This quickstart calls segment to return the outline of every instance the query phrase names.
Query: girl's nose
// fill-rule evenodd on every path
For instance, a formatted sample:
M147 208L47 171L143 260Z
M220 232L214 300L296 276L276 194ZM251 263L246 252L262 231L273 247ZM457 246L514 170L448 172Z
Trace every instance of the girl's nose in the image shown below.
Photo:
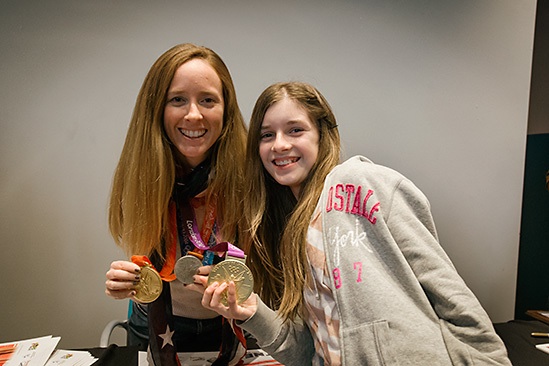
M276 134L276 135L272 148L273 151L283 151L287 150L291 148L291 145L288 140L284 134Z

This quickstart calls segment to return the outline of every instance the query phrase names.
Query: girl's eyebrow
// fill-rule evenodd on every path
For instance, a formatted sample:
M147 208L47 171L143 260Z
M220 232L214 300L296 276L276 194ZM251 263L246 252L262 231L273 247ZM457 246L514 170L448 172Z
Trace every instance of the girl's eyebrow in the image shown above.
M305 123L305 121L298 119L294 120L290 120L286 122L286 125L294 125L298 124ZM267 125L262 124L261 128L260 129L262 130L271 128L271 126L267 124Z

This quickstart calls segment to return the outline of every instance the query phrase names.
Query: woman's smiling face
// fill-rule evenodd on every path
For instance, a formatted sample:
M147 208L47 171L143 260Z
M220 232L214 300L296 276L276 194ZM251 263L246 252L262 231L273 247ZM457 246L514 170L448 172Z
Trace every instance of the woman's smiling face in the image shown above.
M197 58L185 63L178 68L169 87L164 112L164 129L169 139L179 152L179 159L189 168L194 168L205 159L209 151L221 134L223 126L224 104L222 85L221 80L211 65L203 59Z
M280 184L290 187L295 197L299 196L301 186L307 177L318 156L320 138L318 128L301 105L292 99L286 97L268 108L262 122L259 147L259 152L263 165L270 175Z

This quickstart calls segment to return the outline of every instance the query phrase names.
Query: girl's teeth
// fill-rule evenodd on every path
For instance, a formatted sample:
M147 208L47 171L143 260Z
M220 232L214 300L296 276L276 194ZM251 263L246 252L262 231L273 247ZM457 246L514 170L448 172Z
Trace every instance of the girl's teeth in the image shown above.
M276 160L275 165L280 166L289 164L293 162L294 161L289 159L287 160L277 161Z

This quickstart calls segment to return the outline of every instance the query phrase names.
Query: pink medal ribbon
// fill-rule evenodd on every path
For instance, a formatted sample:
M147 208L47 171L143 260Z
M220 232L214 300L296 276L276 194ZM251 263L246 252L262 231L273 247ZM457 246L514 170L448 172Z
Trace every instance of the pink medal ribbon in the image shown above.
M215 204L210 204L208 205L203 225L203 229L201 232L198 228L193 208L191 202L187 205L183 205L182 210L184 221L183 225L189 239L195 247L197 249L202 252L210 249L207 243L212 232L215 220ZM202 239L205 238L206 242Z
M212 251L219 252L225 252L227 256L239 258L243 259L246 257L243 250L228 242L222 242L218 244L211 248Z
M246 258L243 250L228 242L222 242L210 247L205 243L199 230L193 210L192 205L187 205L183 208L184 222L184 226L188 235L187 235L189 239L195 247L197 249L202 252L209 251L220 253L224 253L226 257L230 257L243 259ZM194 254L193 252L188 254Z
M205 243L204 242L201 236L195 219L193 218L192 220L188 219L185 219L185 226L187 230L189 240L191 241L196 248L201 250L203 251L210 250L209 246Z

